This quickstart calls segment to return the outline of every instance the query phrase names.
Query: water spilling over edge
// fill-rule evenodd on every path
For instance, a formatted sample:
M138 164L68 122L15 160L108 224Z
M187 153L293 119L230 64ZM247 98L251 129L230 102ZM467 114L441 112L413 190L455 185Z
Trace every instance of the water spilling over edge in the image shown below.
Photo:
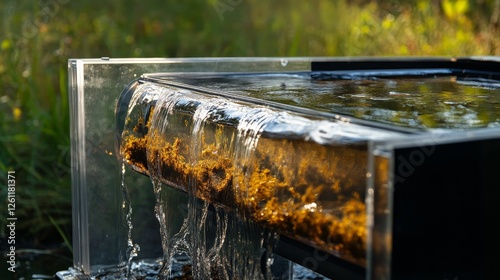
M264 238L263 226L271 229L272 234L265 234L270 244L277 241L277 232L295 233L295 228L280 228L279 223L291 222L288 211L292 211L292 218L300 217L296 214L314 217L301 221L310 223L319 217L323 223L335 223L331 228L337 231L347 229L342 224L343 218L359 222L359 228L354 229L361 238L356 243L364 244L362 230L365 226L362 195L365 185L356 180L363 179L363 168L357 170L340 166L339 162L350 158L351 166L364 160L367 138L389 137L388 133L352 125L348 123L314 120L268 109L200 95L189 91L146 84L138 87L130 104L123 134L122 152L126 161L133 166L135 170L150 176L157 199L155 211L161 226L162 245L164 252L164 267L161 273L166 278L172 271L169 259L179 253L185 253L191 257L193 264L192 272L196 279L215 276L221 279L255 279L263 277L260 265L263 251L267 260L272 260L272 250L263 250ZM326 202L324 208L317 200L323 186L311 189L301 185L301 190L289 190L285 196L293 201L279 201L279 197L263 197L254 205L255 198L248 186L256 180L255 173L265 177L260 180L282 181L275 186L287 187L290 183L304 185L304 181L284 174L280 164L299 165L306 157L307 152L301 153L298 160L281 158L280 162L270 164L261 156L267 152L284 154L275 148L281 145L294 149L301 145L316 149L319 145L321 151L312 154L321 159L332 155L337 157L329 168L341 170L345 174L332 180L322 176L326 171L316 167L320 179L330 184L338 201ZM163 193L168 184L186 192L190 200L180 230L175 233L169 232L169 212L173 208L165 203ZM364 263L362 253L355 256L348 250L361 250L357 248L344 248L343 239L334 238L327 232L323 241L299 236L293 236L303 241L322 246L327 242L333 243L327 249L351 260L361 257L357 262ZM268 217L267 211L268 207L278 207L285 211L276 217L272 211ZM267 136L265 144L272 149L258 147L259 139L263 134ZM345 150L337 146L347 143L359 144ZM348 178L352 172L359 173L355 182ZM306 168L298 170L302 177L308 177ZM275 219L274 224L257 216ZM256 217L249 205L259 209ZM344 185L346 190L340 191L340 185ZM344 199L347 194L353 201ZM269 274L271 270L267 269L263 274Z

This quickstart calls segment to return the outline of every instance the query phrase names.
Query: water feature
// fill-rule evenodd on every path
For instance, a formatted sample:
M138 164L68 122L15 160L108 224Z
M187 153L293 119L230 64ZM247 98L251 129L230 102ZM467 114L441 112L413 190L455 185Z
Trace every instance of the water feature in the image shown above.
M419 62L409 64L422 68L382 72L341 70L347 64L343 61L332 62L338 69L332 72L324 71L306 71L303 59L242 62L237 60L198 67L203 60L168 65L167 70L177 68L189 73L146 74L129 85L119 98L116 113L116 134L119 146L111 158L119 154L122 179L119 212L112 212L121 228L114 235L121 245L106 255L119 256L117 276L175 278L182 277L228 279L298 278L297 267L281 257L329 276L344 279L381 278L408 271L404 260L414 259L412 255L401 256L409 246L405 209L401 204L412 203L409 195L401 196L402 189L424 197L422 189L448 189L448 181L426 180L421 188L417 179L434 178L433 166L446 166L446 178L458 189L471 185L475 176L490 174L480 171L462 172L462 181L452 178L453 170L462 170L457 161L449 162L450 154L441 155L448 146L464 142L478 143L477 153L463 155L475 162L491 162L489 154L481 152L482 145L497 146L494 141L499 124L499 87L493 81L468 77L478 74L459 69L464 64L450 65L458 61L440 61L446 68L426 70ZM95 176L101 164L94 153L98 148L82 154L93 161L81 161L80 194L84 203L94 196ZM75 266L93 275L112 277L109 267L95 265L108 261L81 245ZM96 216L90 213L79 216L77 221L79 237L99 240L99 232L86 231L85 219L96 221ZM81 112L87 116L89 111L100 114L96 102L105 91L92 85L85 94L97 88L97 94ZM238 64L251 71L262 71L259 63L277 73L234 74ZM156 229L149 222L143 226L134 217L147 218L144 209L154 209ZM92 139L94 126L90 125L80 139ZM215 72L194 74L192 69L211 69L216 66ZM480 188L490 189L491 177L485 177ZM421 232L422 238L441 246L426 232ZM153 203L136 196L151 192ZM158 234L158 242L147 242L150 233ZM281 68L294 69L293 73L279 72ZM144 255L154 251L155 244L163 252ZM432 213L443 213L437 204ZM81 128L93 123L77 122ZM451 203L447 209L462 209ZM460 154L470 149L454 149ZM135 73L155 72L141 69ZM99 191L108 198L112 193ZM143 200L142 206L130 206ZM395 62L381 62L393 67ZM447 273L452 269L444 264ZM379 64L368 63L369 68Z

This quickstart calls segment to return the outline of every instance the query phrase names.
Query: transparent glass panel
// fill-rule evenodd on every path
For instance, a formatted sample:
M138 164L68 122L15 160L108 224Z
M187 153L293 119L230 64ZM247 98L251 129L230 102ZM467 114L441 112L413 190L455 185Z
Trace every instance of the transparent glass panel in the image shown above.
M392 239L392 218L391 214L392 208L392 184L391 180L392 172L392 150L374 143L371 147L370 151L368 181L369 207L372 212L367 216L369 217L368 226L372 228L370 232L368 250L369 276L372 279L390 279Z

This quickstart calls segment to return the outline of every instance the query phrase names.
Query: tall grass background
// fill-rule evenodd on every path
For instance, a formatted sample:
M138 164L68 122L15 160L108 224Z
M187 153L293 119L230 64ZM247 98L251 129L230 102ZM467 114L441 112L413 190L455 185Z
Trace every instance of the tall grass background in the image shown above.
M7 206L6 193L7 171L16 171L16 189L17 243L28 248L44 248L57 245L70 251L71 233L70 151L67 76L67 58L116 57L162 57L293 56L437 56L500 55L499 0L462 0L374 1L320 0L312 1L202 0L171 1L165 0L96 1L56 0L1 0L0 5L0 172L0 240L5 240Z

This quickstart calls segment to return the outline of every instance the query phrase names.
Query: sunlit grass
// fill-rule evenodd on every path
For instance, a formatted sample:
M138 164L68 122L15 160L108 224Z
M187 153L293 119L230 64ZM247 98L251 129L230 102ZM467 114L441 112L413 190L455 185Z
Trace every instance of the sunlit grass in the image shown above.
M225 10L217 10L214 5L222 3L237 3L238 1L208 1L194 0L185 2L152 0L146 1L78 1L64 0L43 2L5 0L0 3L0 170L4 173L9 170L16 170L17 198L17 214L19 221L19 229L28 243L67 242L71 227L71 206L69 144L69 120L67 88L67 59L90 57L181 57L204 56L321 56L420 55L431 56L500 55L498 21L499 1L444 0L440 1L423 0L415 1L371 1L268 1L246 0ZM5 235L5 220L0 220L0 238ZM6 200L2 191L1 210Z

